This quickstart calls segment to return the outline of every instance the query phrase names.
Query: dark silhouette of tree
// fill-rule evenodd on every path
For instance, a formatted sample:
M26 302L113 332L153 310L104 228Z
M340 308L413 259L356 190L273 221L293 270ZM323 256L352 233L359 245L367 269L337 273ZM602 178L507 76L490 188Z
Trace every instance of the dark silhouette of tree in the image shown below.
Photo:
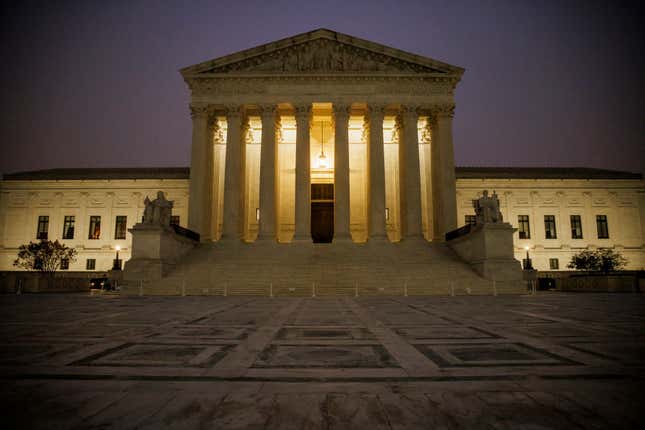
M33 242L19 247L18 258L14 261L13 265L27 270L39 271L51 276L59 269L63 260L67 259L70 263L76 260L77 251L62 244L57 240L53 242L48 240L43 240L38 242Z

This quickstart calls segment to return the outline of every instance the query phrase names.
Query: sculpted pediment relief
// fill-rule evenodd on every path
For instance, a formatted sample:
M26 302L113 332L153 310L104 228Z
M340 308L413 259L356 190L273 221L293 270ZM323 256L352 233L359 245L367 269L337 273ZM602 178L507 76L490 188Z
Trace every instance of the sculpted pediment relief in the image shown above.
M325 39L319 39L278 50L208 70L204 73L251 72L274 72L297 73L304 72L308 73L343 72L387 72L410 73L441 73L441 71L420 65L408 62L380 53L372 52L366 49Z
M427 58L408 53L375 43L328 30L321 29L233 54L183 69L184 76L195 76L212 74L259 73L285 73L290 74L309 73L434 73L459 76L464 72L461 68Z

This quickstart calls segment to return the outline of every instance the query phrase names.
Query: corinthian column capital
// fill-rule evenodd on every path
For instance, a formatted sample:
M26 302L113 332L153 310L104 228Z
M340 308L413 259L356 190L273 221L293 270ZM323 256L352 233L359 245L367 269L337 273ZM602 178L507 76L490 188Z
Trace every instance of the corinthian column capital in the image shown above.
M451 103L445 103L443 104L437 104L431 107L430 111L432 115L435 119L441 117L454 117L455 105Z
M207 118L209 114L210 110L208 105L190 104L189 106L191 118L195 119L196 118Z
M418 106L416 105L402 105L400 111L403 122L405 123L409 121L413 122L417 120L419 115L418 110Z
M243 106L239 105L227 105L225 109L227 118L231 118L235 117L237 118L241 117L243 113Z
M257 107L259 107L260 115L263 119L270 119L275 117L277 113L277 109L276 105L272 104L262 104Z
M298 105L294 105L295 116L297 120L299 118L307 118L311 115L312 109L312 108L311 104L296 104Z
M351 104L343 103L334 103L333 106L334 117L337 118L348 118L351 112Z
M372 104L368 105L367 110L368 115L371 120L378 120L378 119L382 120L385 115L385 105L381 104Z

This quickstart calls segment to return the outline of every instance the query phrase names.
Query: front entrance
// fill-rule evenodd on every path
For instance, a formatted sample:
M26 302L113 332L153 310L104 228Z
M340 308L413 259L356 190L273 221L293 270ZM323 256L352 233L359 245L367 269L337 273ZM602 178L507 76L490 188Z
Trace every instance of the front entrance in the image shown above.
M331 243L333 239L334 229L334 213L333 190L333 184L312 184L311 195L312 199L311 208L311 232L313 243Z

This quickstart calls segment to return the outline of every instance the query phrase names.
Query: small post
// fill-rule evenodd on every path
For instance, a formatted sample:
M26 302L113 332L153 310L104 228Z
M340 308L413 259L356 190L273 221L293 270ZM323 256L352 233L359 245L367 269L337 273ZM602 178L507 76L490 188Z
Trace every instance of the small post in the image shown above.
M182 296L184 297L186 296L185 279L182 279Z
M316 297L315 282L313 282L312 285L312 297L314 298Z
M359 293L358 292L358 281L355 281L355 297L358 297Z
M271 282L270 285L270 298L273 298L274 297L273 292L273 287Z
M16 295L21 295L22 293L22 279L19 279L18 282L18 286L16 291Z
M491 281L493 282L493 292L494 296L497 296L497 294L496 281L495 280Z
M228 296L227 295L227 282L225 282L224 285L224 297Z
M456 296L455 295L454 282L452 279L450 282L451 294L452 297Z
M139 285L139 296L143 296L143 280L140 280Z
M408 297L407 284L407 278L404 282L404 297Z

